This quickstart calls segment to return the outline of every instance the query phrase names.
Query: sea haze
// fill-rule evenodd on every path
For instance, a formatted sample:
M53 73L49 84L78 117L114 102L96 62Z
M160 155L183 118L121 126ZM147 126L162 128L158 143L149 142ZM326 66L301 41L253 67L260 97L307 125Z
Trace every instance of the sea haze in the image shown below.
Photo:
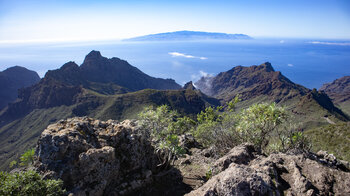
M0 44L0 71L10 66L19 65L38 72L41 77L49 70L56 69L68 61L74 61L80 65L86 55L92 50L97 50L101 51L102 55L109 58L116 57L126 60L132 65L137 67L144 72L152 76L166 78L174 78L180 85L191 80L196 81L202 76L208 74L216 74L220 72L228 70L235 66L240 65L247 66L254 65L258 65L267 61L271 62L276 71L280 71L295 83L301 84L309 88L319 88L323 83L330 82L337 78L350 74L350 41L308 40L268 40L257 39L253 40L231 41L208 41L186 42L135 42L115 41L67 43L23 44Z

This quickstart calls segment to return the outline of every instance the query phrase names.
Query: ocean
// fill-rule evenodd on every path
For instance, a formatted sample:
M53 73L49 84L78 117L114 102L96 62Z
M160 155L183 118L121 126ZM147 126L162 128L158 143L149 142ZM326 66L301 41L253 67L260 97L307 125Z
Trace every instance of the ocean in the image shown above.
M350 41L305 40L279 39L253 39L255 40L235 41L204 41L182 42L134 42L112 41L78 42L67 43L5 44L0 44L0 71L12 66L19 65L38 72L42 78L47 70L57 69L65 63L69 61L74 61L80 65L83 61L85 56L92 50L96 50L100 51L102 55L109 58L113 57L117 57L125 60L142 71L154 77L169 78L175 79L178 84L183 84L189 81L196 81L202 76L209 74L214 75L228 70L238 65L246 66L263 64L265 62L270 62L276 71L280 71L293 82L303 85L309 88L320 88L324 83L331 82L336 79L343 76L350 75Z

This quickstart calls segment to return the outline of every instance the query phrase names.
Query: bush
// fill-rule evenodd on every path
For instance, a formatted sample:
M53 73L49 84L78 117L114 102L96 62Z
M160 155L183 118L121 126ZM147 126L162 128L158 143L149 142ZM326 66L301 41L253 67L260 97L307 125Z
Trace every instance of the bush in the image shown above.
M285 126L279 129L276 129L274 133L277 135L277 139L272 139L268 142L270 143L267 150L269 152L286 152L292 150L304 151L305 152L310 150L311 148L311 142L305 135L302 130L293 124L287 124L287 126Z
M186 131L191 129L196 124L193 120L187 117L179 117L179 114L175 111L170 110L168 106L163 105L156 108L151 107L147 107L139 114L140 122L141 126L143 126L145 132L142 134L149 138L153 142L151 143L155 146L155 150L161 163L159 166L167 167L169 164L175 160L177 156L182 156L186 151L181 147L178 136Z
M22 172L12 174L4 172L0 172L0 195L12 195L17 196L27 195L50 196L62 195L66 192L62 188L63 182L60 180L43 180L39 174L34 171L28 171Z
M32 148L28 150L23 154L21 155L20 160L20 166L28 166L32 164L34 160L35 148Z
M241 112L238 125L237 130L240 134L243 141L241 142L249 142L255 145L258 150L262 150L268 145L270 137L274 135L274 133L282 124L286 122L288 116L284 108L276 106L275 103L269 104L264 103L260 104L255 104L246 109Z
M198 124L196 128L192 130L195 137L204 147L215 146L220 152L224 153L235 146L246 142L254 144L257 150L266 152L287 151L293 149L310 150L310 143L304 135L299 129L287 127L289 116L284 108L278 106L274 103L270 104L265 103L255 104L240 112L236 113L234 111L234 106L240 100L237 98L228 103L225 111L221 111L223 107L216 108L208 107L197 116Z
M226 107L224 111L222 106L215 108L209 107L197 115L197 119L198 123L197 127L192 130L193 134L199 143L200 142L204 147L214 146L221 151L225 151L237 145L238 143L237 139L238 139L235 129L237 122L237 114L234 113L235 108L235 104L240 100L237 96L236 98L229 102Z

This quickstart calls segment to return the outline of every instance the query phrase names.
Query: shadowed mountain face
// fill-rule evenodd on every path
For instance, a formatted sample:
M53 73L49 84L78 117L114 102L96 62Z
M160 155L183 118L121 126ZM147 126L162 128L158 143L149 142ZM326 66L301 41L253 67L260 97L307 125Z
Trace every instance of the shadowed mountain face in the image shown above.
M195 84L202 92L226 102L239 95L242 101L239 105L243 107L248 106L254 103L263 102L275 102L285 106L293 113L300 117L301 122L326 123L325 117L331 116L336 120L347 120L348 118L340 109L336 108L332 102L326 94L321 92L313 91L302 86L294 83L284 76L278 71L274 70L270 63L267 62L258 66L253 66L247 67L237 66L226 72L222 72L215 76L203 77L198 81Z
M86 96L86 90L91 90L98 93L108 95L121 94L146 89L156 89L160 90L171 89L178 89L182 88L173 79L162 79L149 76L125 61L118 58L113 58L109 59L101 56L100 52L96 51L91 51L86 57L82 65L80 66L73 62L69 62L65 64L59 69L47 72L44 78L37 84L27 88L21 89L18 96L19 100L13 104L0 115L0 125L12 120L23 116L35 109L48 108L64 105L69 106L83 101Z
M39 75L35 72L19 66L15 66L7 69L2 72L0 72L0 110L4 108L8 103L15 101L18 95L18 91L20 88L24 88L32 85L38 82L40 79Z
M10 104L7 108L0 112L0 169L4 169L15 156L22 153L35 144L40 134L46 126L61 119L76 116L87 116L105 120L112 119L118 120L128 118L136 118L138 113L146 106L151 105L157 106L165 104L182 114L194 116L208 106L220 104L218 100L206 96L189 84L185 89L181 88L174 80L154 78L145 74L138 69L130 65L125 61L115 58L108 59L104 57L97 51L93 51L86 56L83 64L79 66L73 62L68 62L59 69L47 72L44 78L38 83L32 86L20 90L17 101Z
M135 67L132 66L127 62L118 58L113 58L109 59L105 57L101 56L100 52L96 51L91 51L85 58L84 62L80 67L73 62L69 62L62 66L60 69L52 71L48 71L44 78L52 78L69 85L82 85L86 88L96 91L103 94L112 94L130 92L145 89L147 88L163 90L168 89L178 89L182 87L173 80L157 78L152 77L144 73Z
M350 115L350 76L346 76L341 78L337 79L331 83L324 84L320 89L320 90L325 92L333 101L334 103L338 105L346 112Z

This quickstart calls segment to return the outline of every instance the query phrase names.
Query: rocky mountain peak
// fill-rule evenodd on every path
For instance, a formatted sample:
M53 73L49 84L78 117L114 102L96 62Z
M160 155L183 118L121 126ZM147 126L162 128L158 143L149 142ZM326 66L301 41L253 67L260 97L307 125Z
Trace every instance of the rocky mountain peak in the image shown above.
M183 88L183 89L187 89L194 90L196 89L191 80L190 82L186 83Z
M60 68L63 70L67 70L78 69L79 68L79 64L78 66L74 61L71 61L66 63Z
M23 71L27 71L29 70L25 68L17 65L12 67L6 69L6 70L3 71L3 73L9 73Z
M275 72L275 71L270 62L266 62L262 64L258 67L260 67L267 71L268 72Z
M275 102L279 102L283 99L289 99L287 98L305 94L309 90L299 85L296 85L287 78L283 76L280 72L276 72L269 61L258 66L254 65L249 67L237 66L228 71L219 73L218 75L209 79L203 78L197 82L195 84L198 89L207 94L223 100L228 101L235 97L239 93L244 101L245 100L257 97L263 95L273 97Z
M84 64L89 62L91 61L95 61L100 59L103 58L100 52L98 51L93 50L88 54L87 54L84 60Z
M100 51L97 51L93 50L88 54L87 53L86 58L99 58L103 56L101 54Z
M27 87L32 85L38 82L40 79L39 75L34 71L29 70L23 67L18 66L14 66L7 69L2 72L0 72L0 110L5 107L8 103L15 101L18 95L18 90L21 88Z

